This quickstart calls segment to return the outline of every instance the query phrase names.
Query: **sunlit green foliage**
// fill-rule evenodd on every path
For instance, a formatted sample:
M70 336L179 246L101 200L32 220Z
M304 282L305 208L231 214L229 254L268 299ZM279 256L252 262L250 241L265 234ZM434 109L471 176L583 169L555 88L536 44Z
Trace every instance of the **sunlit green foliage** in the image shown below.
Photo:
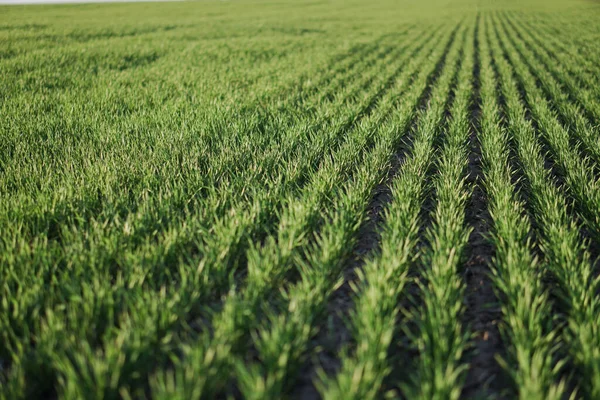
M600 291L597 264L600 241L600 4L593 1L392 0L212 1L191 2L22 6L0 7L0 399L225 398L278 399L305 395L330 399L377 399L383 397L457 399L475 392L465 386L473 367L475 341L484 334L468 318L466 259L476 240L488 242L491 254L478 254L495 297L501 346L493 350L505 383L498 397L531 399L600 398ZM336 326L330 326L338 296L349 304ZM484 210L475 210L470 199L477 188L484 194ZM345 331L347 339L323 347L331 331ZM486 218L487 232L474 232L478 218ZM336 360L322 366L323 352Z

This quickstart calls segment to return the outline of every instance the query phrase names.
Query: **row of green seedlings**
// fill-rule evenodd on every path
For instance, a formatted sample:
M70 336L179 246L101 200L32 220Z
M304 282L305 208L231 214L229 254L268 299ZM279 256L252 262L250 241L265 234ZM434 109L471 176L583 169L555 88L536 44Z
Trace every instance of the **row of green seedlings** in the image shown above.
M356 67L362 60L376 52L380 54L382 42L389 37L398 40L414 29L415 25L405 26L404 31L400 32L387 33L374 39L367 43L359 43L327 60L325 65L314 70L309 71L299 76L295 76L292 85L281 87L274 93L261 93L260 102L277 104L278 109L287 108L288 106L301 107L314 102L318 103L331 96L331 92L322 89L325 87L341 80L346 71L353 70L355 74L361 72Z
M204 226L213 227L226 214L241 203L251 203L255 198L261 201L265 191L272 191L270 198L280 198L278 190L287 192L306 181L306 174L317 166L323 154L323 149L334 145L343 136L340 132L361 115L371 100L370 95L363 95L365 89L375 90L381 81L376 80L367 72L377 71L381 63L391 60L396 56L389 47L373 53L360 53L351 58L352 64L349 72L328 76L334 80L324 87L322 93L331 96L331 100L325 102L315 111L307 111L292 118L288 117L272 116L268 113L256 112L249 118L244 118L248 126L222 127L222 131L236 133L229 141L219 135L211 137L210 150L217 145L222 151L212 150L204 152L205 173L202 187L209 187L202 198ZM224 197L222 191L227 187L228 194ZM313 98L318 98L320 94L315 94Z
M44 335L49 336L48 341L52 341L52 337L57 337L59 332L72 322L77 321L78 330L83 341L89 340L93 343L99 340L106 328L99 329L91 334L85 327L95 326L99 323L110 325L112 320L124 319L128 321L118 321L117 325L126 326L132 331L136 331L135 326L147 326L149 321L161 320L161 324L151 329L143 328L142 338L133 338L135 345L131 351L138 351L140 344L145 342L150 343L157 340L167 342L160 345L168 349L169 342L174 340L168 329L186 312L185 307L189 307L197 295L205 295L208 288L209 280L202 282L192 280L186 281L190 274L187 270L181 272L182 279L181 286L193 288L194 292L190 293L172 292L166 294L161 291L160 295L148 296L138 286L138 296L128 297L120 290L113 288L98 288L98 281L110 282L111 278L99 276L81 289L83 293L67 293L67 298L72 302L76 302L78 298L87 300L80 303L95 305L100 309L100 316L98 312L89 313L87 308L70 308L64 316L65 322L58 317L52 317L52 321L58 321L56 331L44 326ZM125 366L131 368L126 364L141 365L146 361L134 357L126 361ZM116 335L112 333L102 340L106 342L104 347L108 347ZM116 315L115 309L120 310L128 308L130 315ZM138 269L133 270L139 273L139 279L143 281L149 273L144 273ZM131 286L137 283L134 276L127 282L131 293ZM23 349L17 351L13 348L7 352L16 357ZM234 215L232 219L232 227L241 221ZM14 360L13 365L16 368L22 360ZM196 272L201 274L203 265L201 263ZM11 338L15 344L19 343L18 337ZM219 258L211 260L218 265ZM89 324L80 324L90 318ZM9 320L7 326L15 327ZM119 332L117 340L123 339ZM203 288L199 283L207 283ZM224 251L222 247L218 257ZM22 371L17 374L25 376ZM82 346L86 346L90 343L83 343ZM24 324L25 328L32 325ZM226 234L225 239L231 239ZM145 310L139 313L135 310ZM51 325L48 321L42 323ZM31 356L36 357L35 351ZM100 293L96 297L93 293ZM89 351L94 352L91 347ZM106 357L102 354L100 358ZM135 312L135 316L130 316ZM102 361L97 364L102 365Z
M308 174L318 165L327 149L334 148L344 137L343 133L364 116L384 90L386 80L392 80L393 76L378 74L381 65L394 65L391 61L398 57L406 49L404 45L374 64L373 59L369 68L361 62L357 62L362 79L350 85L342 81L342 92L335 99L332 106L323 104L315 117L310 117L307 121L292 119L287 126L273 128L287 132L284 138L275 140L270 139L270 148L266 150L248 145L248 159L253 158L250 168L239 173L240 166L234 160L241 155L231 150L231 163L215 176L229 175L231 178L224 184L234 193L246 194L242 200L246 203L251 199L260 195L254 192L266 186L274 192L270 196L277 200L292 189L298 190L308 179ZM235 200L225 202L216 200L221 198L219 188L215 187L211 193L212 203L218 208L204 214L221 217ZM299 138L303 141L302 146L288 144L298 142ZM212 220L208 225L213 226ZM252 154L259 155L252 158ZM235 195L231 198L236 199Z
M571 193L580 207L590 229L600 238L600 216L598 212L600 205L600 187L594 175L594 163L587 157L581 157L577 146L571 145L569 132L561 124L551 106L557 103L556 99L551 103L543 97L544 93L536 84L536 78L527 67L527 63L531 58L524 59L523 54L524 50L518 41L510 40L509 34L505 27L503 38L507 37L510 42L505 46L513 45L515 48L507 48L509 58L512 60L519 75L519 80L525 89L526 99L530 106L531 112L547 143L557 166L564 177L566 186L570 189ZM587 135L594 136L593 132L588 132Z
M507 348L505 358L498 360L509 376L519 397L535 399L559 399L564 390L564 383L557 383L558 371L554 366L554 343L557 335L551 329L551 306L542 282L542 267L535 256L530 234L532 226L519 195L510 161L510 148L508 132L502 128L499 100L497 72L491 62L497 56L491 52L489 44L489 20L483 17L478 35L480 63L480 80L481 114L479 140L481 150L485 192L492 222L491 238L495 251L493 259L493 282L499 293L503 317L500 330Z
M600 79L594 71L596 71L599 58L595 57L593 52L586 52L581 47L570 42L568 37L561 36L560 38L553 32L550 31L553 25L552 20L548 20L538 23L521 15L510 13L509 17L519 22L522 26L526 27L528 32L536 39L537 46L543 49L559 62L558 68L565 68L582 84L589 90L593 92L596 96L600 95ZM578 35L579 30L573 30L569 33L574 37ZM580 24L583 27L588 28L586 25Z
M290 381L301 362L301 355L305 352L308 341L314 333L313 321L336 285L341 263L351 248L349 243L362 219L364 204L373 181L353 178L342 186L343 182L326 190L331 195L335 194L334 203L325 206L326 211L320 218L327 221L314 240L310 234L316 226L306 223L306 216L316 211L308 195L295 206L290 208L290 224L280 227L280 237L261 251L256 251L256 279L248 279L245 286L237 293L232 293L226 300L222 312L212 319L213 335L206 334L204 343L191 349L181 365L177 367L174 377L167 372L163 379L158 378L158 392L170 397L181 388L192 388L199 393L213 393L221 388L194 381L182 385L166 385L167 380L176 381L186 376L186 371L192 370L202 374L208 373L222 381L229 381L231 368L236 365L239 388L248 396L278 397L285 388L286 381ZM367 161L356 174L370 176L380 169L370 169L379 165L382 148L385 129L391 129L405 113L394 112L391 120L376 118L361 126L362 136L376 138L375 150L369 153L368 158L376 157L371 167ZM395 105L398 97L410 87L410 76L417 72L431 52L434 41L413 60L404 77L398 79L393 95L389 99L389 105ZM274 302L278 288L292 271L299 273L301 281L287 289L278 308L283 311L287 307L289 314L268 311L270 303ZM239 347L251 331L256 332L253 341L261 363L244 364ZM333 160L329 174L340 169L339 160ZM268 314L265 320L256 317L264 312ZM413 87L406 96L413 96ZM302 296L310 296L305 301Z
M589 91L579 85L563 66L555 62L537 43L531 41L531 34L524 31L510 20L504 19L512 31L517 34L517 40L513 41L522 57L526 57L528 65L551 99L552 103L566 123L572 127L571 132L585 145L585 151L589 153L596 162L600 162L600 143L596 140L598 133L587 118L582 109L570 99L577 99L585 109L590 110L600 104Z
M370 77L381 67L379 63L365 69L364 77L360 82L349 87L331 109L326 109L320 118L324 119L333 114L331 123L313 131L313 127L298 123L296 129L289 129L296 136L303 136L299 128L306 131L311 139L307 140L306 150L297 149L291 161L273 151L270 160L263 159L256 162L256 169L263 169L264 165L271 166L260 173L269 172L275 179L269 183L267 179L259 180L254 178L239 176L234 179L240 182L244 182L250 189L240 187L239 193L252 193L233 200L233 206L223 215L210 207L206 207L217 216L214 220L209 219L206 225L207 234L191 264L199 262L203 266L207 266L207 270L201 272L206 282L222 289L231 284L232 271L241 260L240 257L247 247L249 238L254 238L268 231L281 208L285 206L287 199L293 199L304 182L310 182L314 177L325 154L332 149L335 150L344 142L347 129L356 124L366 110L382 93L382 86L387 79L392 79L399 67L392 73L392 67L386 67L386 72L374 80ZM215 188L211 198L213 203L222 208L222 202L219 198L218 192ZM357 96L361 99L350 107L347 102ZM392 60L400 52L395 52L388 58L384 58L383 62ZM370 90L365 94L359 95L366 86ZM406 62L407 56L401 58L401 62Z
M567 187L572 185L570 174L578 165L567 164L570 149L560 138L566 134L550 112L546 111L547 105L535 91L538 87L527 83L533 80L513 49L508 47L505 31L499 31L499 24L496 20L493 46L503 82L503 92L507 100L511 131L517 142L517 148L527 181L531 201L538 228L540 246L548 269L557 281L561 308L566 314L566 328L562 333L564 357L572 363L580 374L573 378L584 395L592 399L600 396L600 359L596 350L600 344L596 334L600 328L598 316L599 305L598 290L598 279L594 276L590 256L587 250L588 242L581 237L579 224L567 213L569 202L552 179L549 171L544 168L544 157L534 127L524 118L525 107L518 91L518 82L524 85L526 100L544 138L549 144L552 153L565 176ZM504 56L511 60L512 66L506 61Z
M286 161L273 151L270 161L263 159L256 162L256 170L264 165L273 165L269 169L262 171L272 176L277 177L273 183L268 185L270 193L261 195L255 194L250 196L261 199L263 195L270 199L269 204L281 205L281 198L293 195L294 191L300 188L298 185L303 182L310 181L311 177L326 151L344 138L344 134L351 124L356 122L364 111L372 104L381 93L381 86L386 79L391 79L388 75L380 74L381 78L374 81L372 77L382 64L378 63L369 68L365 68L360 84L352 85L352 90L340 96L339 101L335 101L335 107L330 109L326 107L320 116L320 120L334 120L314 131L314 128L303 123L295 123L296 127L284 142L294 141L292 137L299 136L298 126L305 130L309 129L311 147L306 145L307 151L295 151L293 160ZM264 187L265 179L245 177L245 179L235 178L245 185L260 190ZM400 50L383 60L383 65L398 56ZM211 221L208 226L219 226L222 218L227 221L227 214L215 222ZM244 227L261 227L261 223L248 222ZM358 96L361 100L349 107L348 102ZM372 88L367 94L360 94L365 87ZM255 232L245 232L246 237L253 237ZM264 212L268 215L272 214L268 206ZM239 187L241 194L249 190ZM250 202L242 198L242 204L246 205ZM214 199L219 198L215 192ZM280 173L286 171L285 175ZM252 211L251 207L248 212Z
M393 49L397 51L398 47L394 45L402 41L404 36L413 37L417 31L422 32L422 29L415 30L415 26L406 26L403 31L385 34L372 40L367 46L358 44L359 48L366 46L359 51L352 49L345 53L345 58L343 64L343 69L335 70L328 69L324 70L327 74L331 73L333 81L342 80L342 73L344 69L353 69L357 75L363 70L360 67L356 69L357 64L361 64L366 55L378 49L377 58L381 58L383 54L381 51L389 52ZM322 90L324 84L320 81L312 82L312 75L310 76L311 84L308 90L301 90L298 97L291 105L302 107L309 107L314 104L318 104L326 100L331 98L331 94ZM289 96L289 92L282 93L286 100ZM316 95L315 99L312 95Z
M365 82L362 83L367 87L370 82L365 83ZM331 144L331 142L324 141L326 142L324 143ZM130 229L135 229L135 227L130 227ZM328 146L326 145L322 145L326 148ZM341 104L342 104L346 103L342 101ZM355 88L353 88L353 90L358 90ZM294 181L294 179L290 179L292 180L293 183ZM363 103L363 107L365 106ZM190 233L192 232L188 232L186 233ZM307 158L311 159L310 157ZM298 134L298 132L295 133ZM299 134L298 136L300 136ZM346 107L347 109L347 106ZM341 134L340 135L341 137Z
M318 317L324 310L326 298L321 299L317 296L313 296L313 308L306 306L306 314L310 316L310 320L305 316L303 317L304 324L300 324L296 323L292 325L296 327L287 338L288 339L295 337L294 333L299 336L302 328L304 328L303 332L311 332L307 328L314 324ZM274 356L280 357L281 355L294 359L299 359L293 355L299 356L303 353L299 351L306 347L307 342L310 337L307 335L295 353L293 349L287 353L282 350L288 345L288 341L284 336L279 340L274 341L280 345L270 346L269 356L272 356L267 360L275 361ZM288 328L293 320L289 320L285 315L282 319L281 315L275 328L269 328L263 331L265 333L260 343L260 347L273 343L273 332L276 332L284 327ZM244 393L257 393L257 389L267 386L264 381L259 375L259 378L253 380L254 384L249 387ZM269 368L267 365L267 373L266 382L269 382L269 376L276 377L280 369L272 366ZM276 388L279 389L275 392L266 391L268 398L276 398L280 393L280 388ZM394 143L388 143L388 147L386 150L388 160L391 157L390 150L396 147ZM330 291L334 289L331 284L334 282L330 281L326 286ZM263 398L259 392L258 395L253 395L257 398ZM317 265L323 262L316 261L312 264ZM364 200L361 209L364 215ZM293 309L289 308L288 312L293 312ZM368 198L370 192L366 192L367 198ZM298 302L298 304L307 304L302 302ZM404 118L406 122L406 114L404 114ZM300 365L296 360L296 366ZM263 360L266 364L268 362Z
M169 310L172 314L174 307L172 306L177 305L178 299L181 303L181 300L187 304L189 299L183 298L184 299L179 298L176 298L180 295L178 294L174 296L176 297L170 298L169 299L168 298L170 307L165 311L161 312L166 315ZM163 333L165 333L169 330L165 329L162 329ZM342 171L344 171L344 168L342 168ZM156 307L152 307L150 308L154 308ZM137 361L139 360L135 360L133 361Z
M212 200L208 200L204 199L202 210L203 208L202 214L205 219L211 218L215 215L221 215L223 212L217 212L217 206L222 210L228 209L227 205L231 203L222 200L218 202L215 201L215 197L213 195ZM133 217L133 220L128 220L124 222L129 225L129 230L133 230L135 232L144 232L145 230L143 225L138 222L147 222L145 221L136 221L137 217ZM148 204L145 202L141 205L137 205L141 208L149 207L154 209L158 209L158 211L167 213L170 210L162 208L169 207L172 207L173 205L170 201L163 207L163 204L156 204L153 201L152 204ZM311 131L305 128L307 127L303 125L304 131L294 130L294 136L304 138L312 136L319 138L326 135L316 135ZM263 165L269 166L275 164L275 160L282 158L289 161L289 156L283 156L283 158L281 154L271 154L271 158L268 162L265 158ZM189 186L202 188L207 186L208 182L203 181L199 182L195 181L190 182L189 178L186 182L186 191ZM221 159L219 158L208 157L208 154L205 154L206 155L205 159L209 160L208 162L213 164L215 170L219 171L222 170L218 167ZM168 171L156 172L162 175L167 175L178 176L179 174L177 170L180 166L178 165L173 165L173 171ZM260 121L255 121L248 124L249 126L242 125L238 126L235 126L235 130L239 129L245 132L249 129L252 129L254 125ZM359 69L366 66L362 64L361 54L358 54L359 58L352 60L354 65L358 65ZM306 157L309 156L305 153L303 154L306 158L314 164L319 160L315 160L315 156L311 157ZM355 96L353 95L359 91L355 86L354 91L355 92L349 91L343 94L347 96L346 97L350 95ZM242 136L251 137L253 141L258 141L257 135L240 135ZM144 218L150 220L159 220L165 216L163 215L159 215L155 218ZM181 234L181 236L192 236L189 231ZM155 198L160 196L160 194L154 194L149 200L157 199ZM288 129L280 129L273 131L276 133L279 131L283 131L288 132ZM66 239L70 238L71 232L65 232L66 236ZM371 82L363 82L364 87L368 87ZM202 176L207 174L198 174L196 170L194 171L195 176ZM345 96L342 96L341 104L346 105L344 100ZM142 214L146 210L140 209L137 215ZM209 183L213 184L219 179L212 179ZM193 160L188 160L190 165L194 165ZM236 153L237 157L241 155L241 148L240 151ZM170 198L170 200L177 202L177 198ZM189 147L184 143L179 143L184 147ZM251 144L246 143L245 147L251 147ZM222 175L224 171L220 171L217 175ZM194 194L193 193L192 198L199 197ZM286 139L285 143L289 143L291 141ZM242 159L248 159L251 157L242 157ZM179 195L179 193L175 193L174 197ZM23 175L20 170L18 175ZM218 204L213 208L213 203ZM188 222L190 218L186 218L186 222ZM190 227L190 231L194 229L194 227ZM244 190L238 191L243 194ZM204 155L204 151L199 153ZM243 180L248 178L246 175ZM222 199L224 196L218 196ZM341 110L346 108L340 107ZM206 197L211 198L208 194ZM197 137L193 139L197 141ZM274 176L278 176L277 174L273 174ZM10 205L5 203L7 207ZM73 234L77 234L80 232L76 232ZM182 206L187 206L187 203ZM334 91L338 89L333 88ZM342 81L342 87L344 84ZM346 86L352 86L351 84ZM324 116L323 119L327 119ZM186 165L189 163L186 161ZM270 172L274 172L271 169ZM212 219L211 222L215 222ZM298 149L297 145L295 148ZM176 159L178 157L173 157ZM293 163L293 159L291 162ZM189 199L190 201L193 199Z
M9 328L11 328L18 332L28 325L30 328L32 321L35 325L35 320L37 319L35 309L39 309L51 300L44 301L44 298L54 297L58 294L53 294L46 290L39 290L39 286L34 282L29 282L27 292L20 291L19 296L8 296L4 298L14 298L19 303L10 305L17 310L23 310L26 312L15 313L11 319L6 322L8 330L4 331L8 336L12 330ZM128 285L132 286L139 282L136 281L141 280L152 283L152 277L148 277L150 275L147 270L140 274L139 268L133 267L130 271L130 277L126 277ZM217 240L225 238L227 240L233 241L233 245L241 242L243 237L241 233L236 235L230 229L228 232L219 232L217 224L216 232L213 232ZM77 279L83 279L83 277L76 275L74 276L72 269L66 269L61 273L59 269L55 275L52 270L51 272L54 278L61 282ZM211 253L205 254L206 258L201 259L205 262L212 262L216 264L222 263L225 264L224 260L217 258L223 254L223 246L219 249L215 249L214 258L210 257ZM239 227L239 216L234 214L230 216L232 220L229 226L234 229ZM16 277L23 274L22 266L20 270L15 270L12 272L17 274ZM96 271L92 270L94 275L97 274L99 279L103 275L101 271ZM203 265L201 261L198 269L200 273ZM70 236L66 235L63 240L68 241ZM8 274L9 272L18 266L13 265L14 268L9 268ZM118 302L124 307L128 303ZM164 263L157 262L155 265L159 266ZM110 282L110 277L107 276L106 282ZM20 287L25 287L19 283L16 290ZM18 318L24 318L19 324ZM195 285L200 282L189 282ZM155 247L159 247L159 251L165 251L158 246ZM213 284L214 280L210 280L210 284ZM31 274L32 277L36 277L36 274ZM81 321L81 318L77 318L76 321ZM36 307L33 311L29 308ZM78 232L72 232L72 234L78 234ZM205 232L210 238L209 232ZM87 275L89 275L91 271L87 271ZM184 272L180 276L185 277ZM31 307L28 307L28 302L30 303ZM239 228L235 233L240 232ZM190 262L191 265L199 263L194 263ZM323 148L328 148L325 144ZM215 278L212 274L210 278ZM8 278L6 282L11 282ZM206 294L207 290L202 292ZM274 198L271 202L275 202ZM206 247L210 250L210 246ZM206 284L204 288L208 288ZM57 290L61 290L60 286ZM7 295L11 295L10 291ZM147 244L152 246L152 243ZM223 237L218 234L221 233ZM131 229L135 229L133 226ZM221 241L220 244L224 244ZM159 288L162 285L158 285Z
M133 274L137 276L142 276L145 282L148 283L153 284L153 286L160 288L164 282L174 278L170 272L167 268L156 268L156 274L152 274L146 273L141 275ZM140 253L146 253L149 251L154 251L151 249L157 248L157 250L153 252L156 253L156 257L158 262L152 264L159 265L168 264L168 262L161 262L161 256L167 258L162 254L160 254L165 252L163 248L159 246L152 246L152 243L149 243L148 245L141 249ZM194 237L193 232L199 227L192 227L186 232L179 232L179 238ZM174 248L177 246L171 246L171 251L165 253L174 253L178 252ZM135 227L131 227L128 220L125 225L129 225L130 229L135 229ZM194 260L188 260L187 264L194 264ZM35 304L40 304L39 299L36 298ZM233 238L235 239L238 237L234 235ZM198 258L198 254L196 254L196 259ZM134 280L137 278L133 277L131 278ZM326 148L327 144L322 147ZM176 275L175 279L179 278ZM317 154L320 152L314 152ZM136 228L140 228L139 226ZM148 261L147 259L144 261Z
M403 163L398 175L393 181L391 186L393 201L384 212L385 223L381 233L381 250L369 260L359 274L360 280L354 289L356 293L354 310L351 314L350 327L355 343L354 353L344 348L341 353L341 369L335 377L327 377L321 372L322 382L318 386L325 399L351 398L355 399L378 398L385 392L384 382L393 367L388 355L398 328L396 324L399 314L398 301L408 281L408 270L414 260L419 233L420 211L427 192L426 177L435 157L434 143L442 128L445 108L460 60L461 49L465 39L464 27L453 43L445 67L432 90L429 107L420 113L413 134L411 153ZM423 388L422 396L426 396L427 390Z
M348 118L358 118L355 107L347 107L348 99L353 100L368 87L377 87L377 75L367 73L377 69L380 63L387 64L401 53L402 48L386 46L373 51L370 47L350 58L351 63L345 66L349 73L339 70L337 74L327 73L330 82L321 86L321 91L314 93L305 100L308 104L295 104L291 100L270 110L256 113L250 118L256 120L257 128L250 134L241 134L229 128L225 132L233 132L233 136L227 140L220 134L210 146L211 153L206 155L205 171L207 185L217 185L212 190L221 192L222 187L229 187L232 194L243 192L261 182L263 183L279 176L276 172L283 166L304 162L305 151L313 151L312 143L321 137L323 132L333 132L331 124L348 125Z
M324 140L320 148L316 145L318 151L312 152L313 156L311 158L309 154L304 154L305 156L302 160L308 160L308 165L314 165L319 160L316 160L317 155L319 155L323 153L322 149L327 148L332 144L330 137L329 140ZM178 237L193 236L194 231L198 229L199 227L192 224L187 221L189 225L185 227L189 227L188 230L183 230L179 233ZM129 230L137 231L143 231L143 227L133 221L125 221L125 224L127 224ZM71 242L71 237L75 238L78 234L79 236L81 232L75 231L73 232L65 232L63 236L63 241L67 242ZM345 101L340 101L339 109L348 108ZM148 273L144 274L146 278L146 282L152 283L154 281L152 278L148 279ZM293 176L290 179L291 185L299 179L295 176ZM144 208L139 210L138 214L143 214L148 211L145 206ZM7 264L12 264L13 266L17 264L16 262L10 263L11 260L6 259ZM162 280L160 279L155 279L159 281L156 285L160 288ZM312 134L317 137L328 137L328 135L315 135L313 132ZM166 250L158 246L153 246L158 248L158 250L163 252ZM234 238L234 241L239 235L227 235L230 237ZM198 260L190 260L190 264L196 264ZM358 90L356 87L351 88L356 92L348 92L351 94L357 92ZM306 136L301 134L297 131L293 132L298 136ZM145 248L140 249L141 254L149 249ZM156 265L162 265L163 263L157 260L159 262L155 262ZM280 182L276 182L274 187L284 186L277 184ZM169 237L168 239L175 241L177 241L176 238ZM369 85L370 81L368 82L363 82L365 86ZM272 160L269 164L264 160L266 165L273 164ZM39 298L36 298L36 303L40 303ZM13 253L7 252L7 257ZM172 206L172 204L166 204L166 206ZM164 268L158 268L158 270L164 270ZM19 297L25 298L23 294ZM143 222L149 218L144 218L144 221L139 222ZM214 213L208 213L207 215L211 215ZM160 220L160 215L156 217ZM301 171L302 171L302 168L297 168ZM155 243L151 243L148 245L152 245ZM364 103L362 107L365 107ZM148 204L147 207L151 207ZM151 205L155 207L157 205ZM205 208L211 208L210 206ZM163 211L160 209L159 207L159 211ZM214 210L208 210L211 211L216 211ZM252 136L251 134L247 136ZM25 273L27 276L26 270ZM338 136L342 136L341 134ZM218 233L216 236L218 237ZM17 261L16 259L13 261ZM272 156L275 157L275 155ZM347 117L350 118L352 117ZM172 232L167 232L170 233ZM68 272L71 273L73 272Z
M582 71L585 60L578 54L572 54L562 47L562 43L544 33L537 31L520 31L521 35L525 37L525 41L530 43L530 47L537 55L551 72L556 80L560 82L571 99L575 99L577 104L558 105L558 110L576 135L580 136L585 146L585 151L593 157L597 163L600 158L598 151L598 144L594 139L600 131L597 118L589 111L599 107L600 85L588 79L590 75L594 77L598 74L592 74L586 70ZM555 84L548 84L548 79L540 77L545 89L550 92L556 93ZM588 118L583 120L581 115Z
M591 12L581 10L575 18L566 18L560 13L552 13L548 19L551 24L555 23L560 25L560 29L556 31L567 40L566 42L579 49L578 51L587 58L592 63L598 62L598 44L596 40L598 33L597 25L593 21L597 16L597 12ZM594 67L589 69L593 71Z
M459 270L471 229L466 225L465 217L467 201L472 191L466 184L466 171L468 164L468 142L471 130L471 112L470 105L473 88L474 38L476 24L472 23L467 35L453 101L450 111L451 115L437 167L438 173L434 178L434 191L437 202L432 217L432 225L426 232L427 245L421 258L419 272L422 276L418 298L419 305L408 312L417 329L408 336L413 338L419 352L419 358L411 382L404 392L407 398L432 399L456 399L460 397L467 369L463 357L470 334L461 326L464 310L464 283ZM443 121L436 121L438 125L443 125ZM436 111L441 114L444 107Z
M267 110L270 118L281 120L281 124L264 128L265 134L260 136L265 142L263 148L256 141L256 134L250 136L235 134L232 143L222 139L222 134L213 139L219 139L210 145L217 147L207 160L206 168L215 169L214 160L218 160L222 166L214 171L210 170L205 171L218 177L227 173L233 173L240 168L240 162L247 164L257 156L261 157L275 150L281 151L282 145L288 157L297 155L294 150L304 136L297 133L299 128L307 129L305 125L300 123L304 117L311 117L311 125L320 126L329 121L332 116L338 116L338 112L329 108L333 104L340 101L344 104L347 93L359 93L349 91L350 87L349 83L362 76L361 88L368 88L371 80L375 78L372 74L367 74L367 69L382 61L383 58L392 59L399 54L400 48L390 45L384 46L374 42L369 46L365 46L348 58L338 66L324 73L324 78L317 80L318 90L316 86L307 91L300 90L294 94L286 93L286 100L275 104L272 110ZM228 132L232 131L226 126L213 131L218 132L224 131ZM219 124L226 123L220 115L214 123ZM252 110L261 121L266 117ZM265 164L260 157L256 162L258 166ZM403 37L408 32L400 32L396 39ZM263 104L256 104L258 110L262 109ZM250 141L239 143L235 141L242 139ZM409 35L417 37L414 31ZM303 109L302 113L298 114L298 109ZM270 176L267 170L264 177ZM321 107L315 111L315 105ZM337 93L341 90L346 93ZM393 49L395 54L390 54Z
M573 91L572 95L583 105L588 104L587 109L587 114L592 117L598 118L600 109L597 100L600 95L600 79L597 75L597 64L600 59L595 53L582 50L582 48L570 43L568 37L557 38L548 31L548 26L535 26L531 20L523 23L524 27L531 27L531 31L527 33L535 39L537 50L542 50L550 55L555 61L548 66L554 68L558 71L564 71L564 75L560 76L568 78L563 83L568 87L573 87ZM581 87L581 92L575 90L576 87ZM574 32L574 36L578 35Z
M283 280L293 256L295 249L300 247L307 239L306 232L312 228L319 218L319 210L324 206L323 202L327 200L326 194L336 183L344 180L351 168L354 160L349 156L342 160L337 159L334 165L331 159L327 159L328 167L317 172L321 178L315 179L305 192L309 193L300 200L296 200L293 195L284 204L290 205L282 214L276 236L269 236L264 243L257 246L251 246L247 253L248 275L246 285L252 287L256 293L250 293L248 297L260 299L259 293L265 294L269 292L268 288L275 287ZM336 171L335 180L330 180L327 176L332 170ZM386 113L382 110L380 116ZM369 145L365 141L364 145ZM405 74L404 77L411 75Z
M596 57L595 50L599 47L594 39L598 32L597 27L593 22L597 15L589 9L580 8L568 13L564 10L557 12L544 13L544 22L554 25L551 29L558 35L565 37L572 44L580 48L582 52L589 53L590 57Z
M84 236L79 232L68 232L68 235L65 235L67 239L71 237L79 238L77 236ZM144 231L145 226L139 226L140 224L136 224L138 228L136 232L140 232ZM150 243L150 245L145 247L141 252L146 252L152 248ZM131 226L130 221L124 222L128 231ZM145 220L150 221L154 220L154 218L146 217ZM38 301L33 302L35 308L40 302ZM146 279L146 282L153 282L156 280L150 279ZM160 253L164 249L160 248L156 252L160 254ZM165 268L157 268L157 271L165 270ZM127 237L131 235L125 234L120 237ZM184 233L179 237L184 237L187 235ZM2 254L12 254L12 252L7 252ZM90 259L94 259L94 255L91 255ZM157 283L157 286L160 287L161 283ZM165 262L165 264L170 264L169 262ZM27 248L27 245L22 247ZM148 278L147 273L145 278ZM151 233L152 231L150 228L149 230ZM25 284L24 287L29 286ZM108 261L110 262L110 258ZM24 274L27 275L27 273ZM175 208L177 207L172 207ZM146 225L148 224L143 224ZM81 262L84 263L86 262ZM163 263L158 263L161 264ZM35 299L38 300L40 299Z

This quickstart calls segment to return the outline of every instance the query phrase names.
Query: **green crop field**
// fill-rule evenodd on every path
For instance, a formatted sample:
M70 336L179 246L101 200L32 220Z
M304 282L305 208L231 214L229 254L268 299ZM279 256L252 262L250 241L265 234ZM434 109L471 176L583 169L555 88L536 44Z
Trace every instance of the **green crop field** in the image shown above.
M591 0L233 0L184 2L14 6L0 6L0 399L381 399L600 399L600 2Z

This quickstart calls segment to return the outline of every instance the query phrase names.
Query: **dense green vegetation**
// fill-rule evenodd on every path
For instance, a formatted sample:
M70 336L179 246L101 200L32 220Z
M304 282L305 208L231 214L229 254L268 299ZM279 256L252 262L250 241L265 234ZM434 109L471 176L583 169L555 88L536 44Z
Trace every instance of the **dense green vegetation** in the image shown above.
M197 2L8 6L0 8L0 399L115 399L286 398L375 399L387 396L414 399L503 398L543 399L600 398L600 139L600 3L592 1L393 0L209 1Z

